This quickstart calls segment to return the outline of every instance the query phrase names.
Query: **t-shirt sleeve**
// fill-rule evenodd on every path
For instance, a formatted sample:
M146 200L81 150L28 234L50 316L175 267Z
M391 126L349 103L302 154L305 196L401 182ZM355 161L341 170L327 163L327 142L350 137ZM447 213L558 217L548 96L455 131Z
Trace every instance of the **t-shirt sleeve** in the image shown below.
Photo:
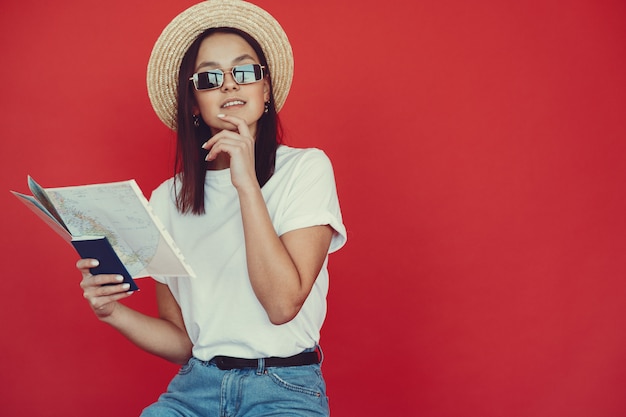
M328 157L323 151L316 149L310 149L303 155L293 173L294 177L288 195L281 222L277 227L277 232L279 236L293 230L320 225L329 225L335 230L331 242L329 253L336 251L344 245L347 239L347 232L343 223L332 165Z

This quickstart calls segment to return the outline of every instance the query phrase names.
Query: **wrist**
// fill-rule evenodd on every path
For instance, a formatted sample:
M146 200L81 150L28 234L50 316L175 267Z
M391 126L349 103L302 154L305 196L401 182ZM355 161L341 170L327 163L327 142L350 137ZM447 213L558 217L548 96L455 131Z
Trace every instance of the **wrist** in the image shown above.
M115 324L118 320L120 303L116 301L109 305L104 307L102 313L95 309L95 313L98 319L102 322L110 325L116 328Z
M246 182L242 183L233 184L241 200L243 198L247 198L256 197L261 195L261 189L255 176L254 179Z

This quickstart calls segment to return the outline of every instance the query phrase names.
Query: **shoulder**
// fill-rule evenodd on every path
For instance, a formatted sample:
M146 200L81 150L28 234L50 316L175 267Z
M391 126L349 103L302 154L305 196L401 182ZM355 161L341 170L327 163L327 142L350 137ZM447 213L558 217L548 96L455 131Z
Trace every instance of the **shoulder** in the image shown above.
M298 148L285 145L280 145L277 150L277 159L288 159L308 157L319 157L328 158L323 150L316 148Z
M174 194L175 181L173 177L163 182L153 190L150 199L150 203L164 203L175 200L175 192Z
M276 156L276 171L286 168L289 169L315 169L315 167L323 169L332 168L330 159L323 150L316 148L296 148L282 145L277 149Z
M277 149L275 171L273 176L269 181L277 187L282 186L290 190L299 190L302 192L315 192L314 189L321 190L330 190L334 189L335 185L334 171L330 160L324 151L317 148L293 148L282 145Z

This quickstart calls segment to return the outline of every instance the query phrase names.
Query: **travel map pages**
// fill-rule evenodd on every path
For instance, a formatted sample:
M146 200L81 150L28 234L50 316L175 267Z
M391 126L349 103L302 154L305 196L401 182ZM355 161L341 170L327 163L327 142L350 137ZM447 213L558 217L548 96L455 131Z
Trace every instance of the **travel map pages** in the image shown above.
M138 289L134 279L151 276L155 277L196 277L171 237L154 213L135 180L97 184L51 188L44 189L29 176L28 183L32 196L10 191L65 240L71 244L82 258L91 258L99 260L99 265L89 271L93 274L118 274L124 276L124 282L130 284L130 290L134 291Z

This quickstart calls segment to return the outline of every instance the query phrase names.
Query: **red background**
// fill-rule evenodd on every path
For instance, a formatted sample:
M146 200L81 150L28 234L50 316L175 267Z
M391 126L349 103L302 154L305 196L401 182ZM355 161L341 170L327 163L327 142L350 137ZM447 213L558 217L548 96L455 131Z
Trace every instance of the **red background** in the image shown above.
M620 0L464 1L380 1L362 0L298 2L258 1L284 25L295 49L296 78L282 114L290 145L323 147L333 161L350 242L332 257L329 315L321 336L326 355L324 366L334 416L396 415L489 417L626 416L626 290L624 252L626 248L626 163L626 3ZM0 416L135 416L162 391L178 368L142 352L93 317L81 296L74 252L8 192L9 188L25 192L27 173L47 187L135 178L146 194L171 174L173 137L152 112L145 88L145 68L153 42L169 20L193 1L2 0L0 18L0 105L2 237ZM129 304L154 313L153 284L148 278Z

